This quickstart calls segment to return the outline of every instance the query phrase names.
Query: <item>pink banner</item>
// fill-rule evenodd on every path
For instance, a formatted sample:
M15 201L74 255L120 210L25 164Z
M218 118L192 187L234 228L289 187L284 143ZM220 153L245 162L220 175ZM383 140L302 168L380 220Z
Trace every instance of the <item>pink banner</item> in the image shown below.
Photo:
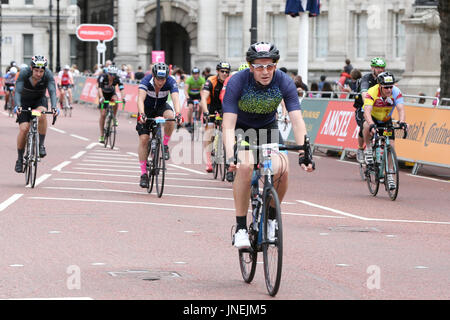
M152 51L152 63L166 62L165 61L165 52L163 51Z

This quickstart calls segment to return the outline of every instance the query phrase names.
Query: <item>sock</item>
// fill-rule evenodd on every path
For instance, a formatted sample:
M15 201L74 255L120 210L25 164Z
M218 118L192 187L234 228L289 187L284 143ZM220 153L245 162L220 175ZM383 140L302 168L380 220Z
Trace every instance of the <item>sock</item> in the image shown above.
M46 135L39 134L39 143L40 147L42 145L44 145L45 137Z
M247 230L247 226L246 223L247 219L246 216L240 217L241 216L236 216L236 220L237 224L236 228L236 232L240 230L240 229L244 229Z
M18 159L23 159L24 151L24 149L20 149L16 150L18 151Z
M146 161L139 161L141 170L141 175L145 174L147 173L146 166Z
M268 218L272 220L276 219L276 212L275 208L271 207L269 207Z
M170 136L164 135L163 141L163 145L168 145L169 139L170 141Z

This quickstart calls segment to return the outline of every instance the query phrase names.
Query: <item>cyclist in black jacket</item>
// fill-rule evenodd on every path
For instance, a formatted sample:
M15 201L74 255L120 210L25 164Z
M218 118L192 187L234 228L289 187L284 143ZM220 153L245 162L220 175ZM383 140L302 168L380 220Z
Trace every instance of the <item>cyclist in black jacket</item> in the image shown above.
M31 113L27 112L21 112L23 106L33 109L37 109L40 111L47 111L48 107L48 102L46 96L46 91L48 90L51 102L51 108L54 115L58 114L56 92L56 88L53 73L47 67L48 62L44 56L37 55L32 57L31 61L30 68L21 68L19 76L16 82L15 101L15 110L17 114L17 121L19 124L19 132L17 138L18 159L16 162L15 171L19 173L23 172L23 158L26 142L26 138L30 127ZM44 145L47 128L47 120L45 114L39 118L38 126L39 138L39 154L41 158L46 157L46 150Z

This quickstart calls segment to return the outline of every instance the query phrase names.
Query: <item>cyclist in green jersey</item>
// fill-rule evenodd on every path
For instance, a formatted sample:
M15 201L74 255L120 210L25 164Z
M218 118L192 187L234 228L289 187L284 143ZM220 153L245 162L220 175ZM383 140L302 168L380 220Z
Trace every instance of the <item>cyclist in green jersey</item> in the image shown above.
M199 104L201 99L200 92L202 88L206 81L201 75L200 77L200 72L199 68L195 67L192 70L192 74L185 82L185 95L187 98L188 116L188 120L186 125L189 131L191 130L193 121L192 117L194 102L194 100L198 100ZM199 107L200 103L198 106Z

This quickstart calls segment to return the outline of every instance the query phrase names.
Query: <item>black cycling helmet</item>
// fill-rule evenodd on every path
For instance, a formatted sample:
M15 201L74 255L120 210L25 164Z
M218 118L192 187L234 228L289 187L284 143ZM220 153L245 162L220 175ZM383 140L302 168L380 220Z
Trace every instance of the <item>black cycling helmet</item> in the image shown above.
M278 50L275 45L267 42L259 42L252 44L249 48L246 54L246 60L251 63L252 62L256 59L263 58L269 58L276 62L280 59L280 55Z
M10 63L10 67L17 67L17 65L16 61L11 61Z
M221 61L221 62L218 63L216 67L216 70L222 70L224 69L230 71L231 69L231 67L229 63Z
M195 66L192 70L192 74L195 74L200 73L200 69L196 67Z
M394 75L390 72L382 72L377 76L377 80L378 84L383 85L381 86L388 85L394 85L395 83L395 79Z
M31 68L40 68L44 69L46 68L48 63L47 59L43 56L39 55L36 55L31 58L31 62L30 64Z
M152 68L152 72L153 76L159 79L167 79L169 75L169 68L165 63L161 62L160 63L156 63Z

